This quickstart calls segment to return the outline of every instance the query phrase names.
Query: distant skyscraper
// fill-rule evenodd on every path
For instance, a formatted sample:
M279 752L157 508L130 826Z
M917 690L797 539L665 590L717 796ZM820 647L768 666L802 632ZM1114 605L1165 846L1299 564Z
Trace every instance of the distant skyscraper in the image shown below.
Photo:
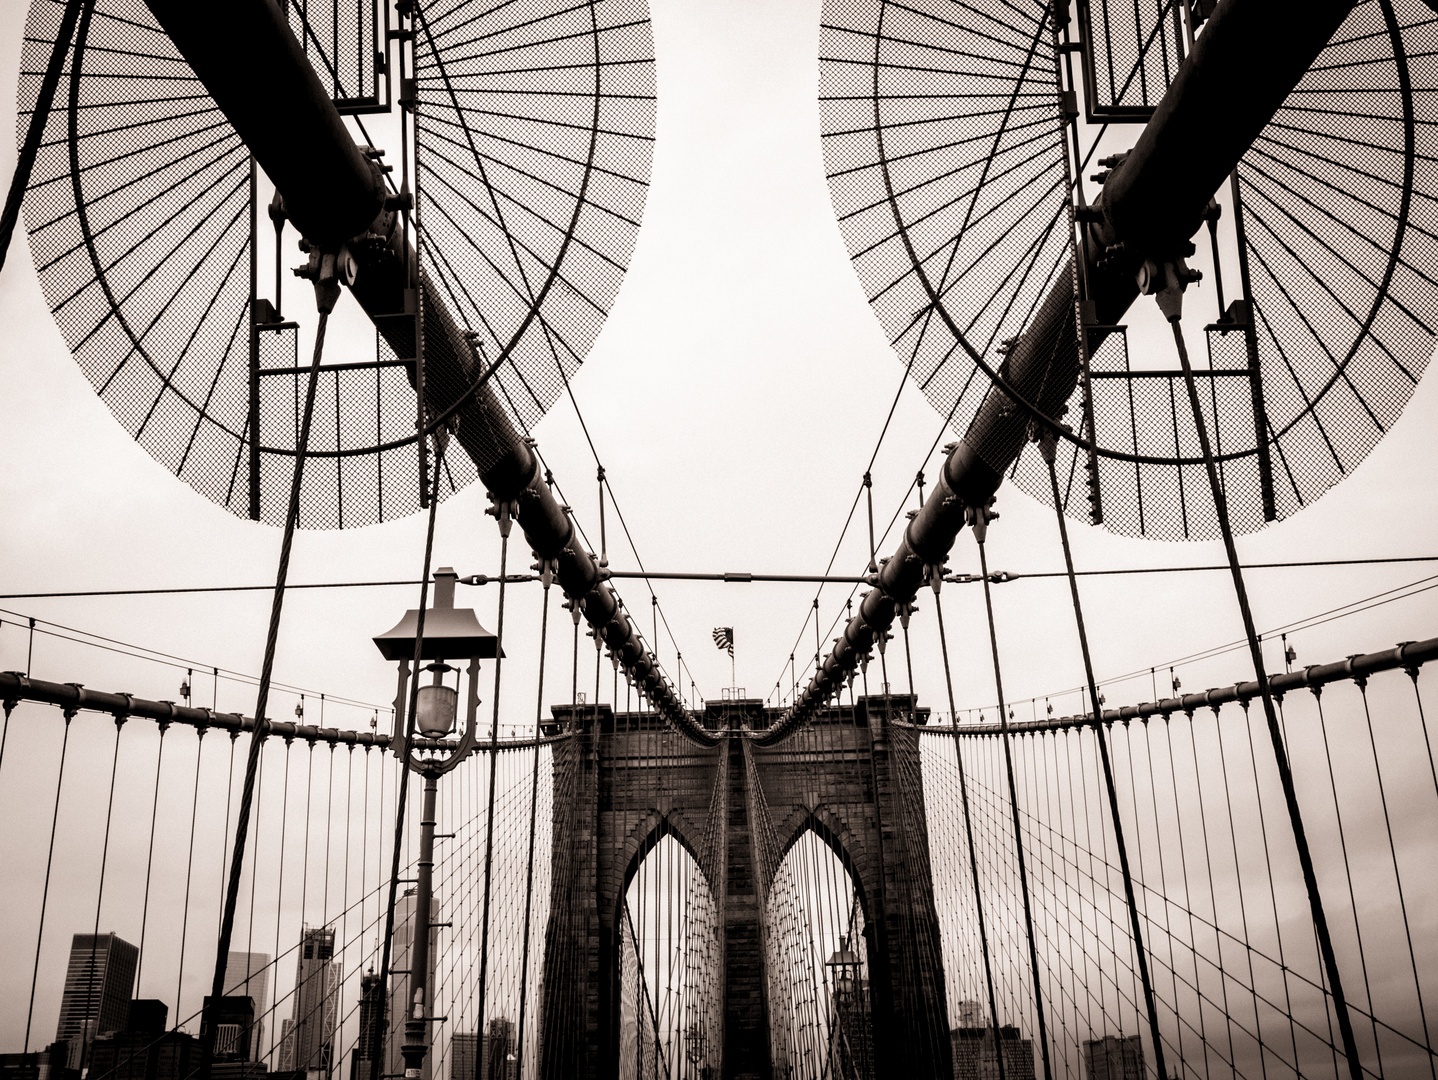
M314 928L305 927L303 931L298 955L293 1019L284 1028L280 1059L280 1069L290 1068L328 1076L334 1067L333 1054L338 1019L341 973L340 964L333 959L335 931L330 927Z
M485 1033L481 1049L483 1064L482 1080L517 1080L516 1034L514 1022L506 1017L494 1017L489 1023Z
M405 1071L401 1050L404 1040L404 1026L412 996L410 977L401 973L409 970L416 906L415 890L411 887L395 902L391 955L390 995L385 1049L386 1073L403 1075ZM431 928L427 984L433 989L436 959L437 931ZM434 1053L426 1054L420 1080L431 1080ZM438 901L433 901L431 911L431 924L438 918Z
M138 959L138 948L112 934L74 934L68 962L56 1038L71 1045L70 1067L79 1067L79 1061L95 1036L123 1030L127 1025L130 1002Z
M358 1019L359 1026L352 1055L349 1080L370 1080L372 1063L375 1056L375 1026L377 1015L384 1009L384 998L381 980L372 968L361 978L361 994Z
M1126 1037L1105 1036L1099 1039L1085 1040L1083 1044L1083 1054L1086 1080L1145 1080L1145 1062L1142 1041L1138 1035Z
M264 1036L269 999L269 987L273 974L270 970L271 959L268 954L249 952L230 951L227 955L226 969L224 977L224 995L229 996L249 996L254 1002L254 1029L250 1034L251 1060L260 1061L265 1049Z
M478 1048L478 1035L473 1032L456 1032L451 1036L450 1049L450 1063L449 1080L475 1080Z
M150 999L136 999L131 1004L129 1022L123 1031L96 1036L90 1052L89 1075L107 1080L184 1080L192 1074L192 1065L198 1065L199 1041L187 1033L167 1030L168 1007L161 1001Z
M960 1080L998 1080L1000 1051L1003 1059L1005 1080L1034 1080L1036 1074L1033 1041L1022 1038L1018 1029L1011 1025L1001 1026L997 1040L986 1009L979 1002L963 1001L958 1004L959 1026L951 1030L955 1079Z

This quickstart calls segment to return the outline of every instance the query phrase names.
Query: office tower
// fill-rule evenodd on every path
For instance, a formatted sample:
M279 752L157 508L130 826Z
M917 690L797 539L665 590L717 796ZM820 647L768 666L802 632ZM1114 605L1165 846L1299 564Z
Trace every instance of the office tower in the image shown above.
M70 1044L69 1068L78 1068L94 1036L122 1030L127 1024L130 1000L138 961L138 949L112 932L107 934L74 934L67 968L56 1038Z
M250 997L241 994L221 997L217 1000L206 996L204 1003L205 1024L215 1023L215 1035L210 1080L258 1080L266 1074L268 1068L263 1062L254 1060L255 1052L252 1037L257 1029L254 1002ZM192 1075L183 1080L195 1080Z
M1120 1035L1087 1040L1083 1044L1083 1054L1086 1080L1145 1080L1144 1050L1138 1035L1125 1037Z
M226 996L216 999L207 995L204 1000L204 1024L215 1024L215 1033L213 1046L213 1060L217 1062L249 1061L253 1053L250 1041L254 1024L254 1004L252 999L243 995Z
M276 1071L282 1073L291 1073L295 1068L295 1050L294 1021L288 1017L281 1020L280 1037L276 1053Z
M334 958L335 931L331 927L305 928L302 933L297 964L293 1017L283 1033L280 1069L289 1068L327 1077L334 1067L333 1054L338 1019L341 975L340 965ZM283 1048L284 1043L290 1044L287 1053Z
M394 925L391 947L391 975L385 1051L385 1073L403 1075L405 1070L401 1049L404 1042L404 1027L412 999L411 980L406 973L411 967L410 959L417 905L414 888L410 888L395 902ZM435 964L437 957L437 932L431 925L428 969L426 983L431 988L430 1000L426 1005L426 1014L433 1014ZM432 1051L426 1055L420 1080L431 1080L433 1055ZM432 901L430 924L438 920L438 901Z
M186 1080L199 1062L199 1041L185 1032L167 1030L168 1008L161 1000L137 999L131 1003L129 1020L124 1030L100 1035L94 1039L90 1054L89 1075L107 1080Z
M358 1015L359 1028L352 1053L349 1080L371 1080L371 1064L375 1058L375 1027L377 1016L384 1010L384 998L381 980L372 968L361 978L361 994ZM385 1020L379 1019L382 1026Z
M270 969L271 957L266 953L231 951L227 953L223 992L227 996L241 996L251 998L254 1004L254 1026L250 1036L251 1060L259 1061L265 1052L264 1035L269 1004L269 987L273 974Z
M999 1080L999 1056L1002 1052L1005 1080L1034 1080L1036 1073L1034 1048L1032 1040L1022 1038L1016 1026L1002 1025L996 1038L987 1010L980 1002L963 1001L958 1004L959 1026L951 1030L955 1080Z
M69 1047L67 1043L56 1041L41 1051L26 1053L0 1053L0 1080L80 1080L80 1072L67 1066Z
M479 1039L476 1032L456 1032L451 1036L450 1049L449 1080L475 1080Z
M514 1022L506 1017L496 1017L491 1019L486 1029L481 1048L483 1068L480 1080L517 1080L517 1042ZM648 1029L650 1036L649 1046L653 1045L651 1022Z

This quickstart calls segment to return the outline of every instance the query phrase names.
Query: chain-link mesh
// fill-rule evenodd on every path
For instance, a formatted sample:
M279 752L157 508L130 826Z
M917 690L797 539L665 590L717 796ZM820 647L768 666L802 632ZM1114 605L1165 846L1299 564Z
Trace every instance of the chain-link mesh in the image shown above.
M423 8L416 28L416 163L424 237L423 263L433 288L474 343L476 366L503 361L491 380L500 398L527 430L542 417L589 350L619 289L636 237L647 193L653 146L654 72L648 9L644 0L584 4L539 0L480 11L465 0L440 0Z
M250 161L242 142L140 0L101 0L77 29L84 34L60 82L27 193L25 212L40 283L60 329L86 376L120 422L152 456L207 497L243 515L250 495L247 460ZM29 10L19 89L23 133L65 5L36 0Z
M964 431L990 385L971 360L969 348L996 367L1002 342L1019 334L1057 275L1069 245L1060 111L1048 4L1031 1L976 8L934 0L897 6L873 0L826 0L820 43L820 107L825 162L833 203L853 265L900 359L933 406Z
M1352 471L1400 416L1432 353L1438 318L1438 177L1426 164L1438 159L1438 19L1418 0L1374 1L1356 7L1240 163L1241 208L1252 287L1259 394L1248 377L1249 351L1243 327L1209 327L1209 367L1243 374L1210 376L1195 362L1203 408L1220 473L1234 531L1253 532L1266 524L1255 417L1264 417L1274 511L1280 521L1313 502ZM1099 456L1097 468L1105 527L1119 533L1163 539L1211 539L1220 532L1202 463L1137 464ZM1186 389L1181 377L1105 380L1102 374L1128 362L1104 346L1092 360L1095 425L1100 448L1170 459L1201 456ZM1086 454L1061 444L1058 469L1067 512L1078 520L1088 520ZM1010 472L1021 490L1050 503L1047 469L1030 446ZM1154 342L1165 358L1141 367L1178 368L1167 338Z
M46 298L78 363L117 418L149 453L192 487L237 515L283 524L310 363L291 324L260 324L255 415L251 410L251 164L239 137L140 0L99 0L79 39L52 110L25 204L31 243ZM426 306L444 305L454 322L479 333L474 359L452 333L426 340L431 409L445 408L467 390L479 362L505 355L509 361L463 415L466 430L442 462L441 498L468 483L513 442L509 412L526 428L540 419L591 345L621 280L647 192L653 125L652 51L645 5L635 2L586 8L501 6L477 19L459 7L427 9L428 26L418 34ZM301 528L353 528L409 515L420 507L413 363L376 335L375 361L327 357L319 380L300 510ZM373 4L346 9L351 25L321 4L290 9L290 21L326 87L351 105L374 84L374 67L359 62L375 41ZM32 107L63 11L63 4L34 0L29 17L20 86L21 112ZM485 438L485 416L506 437Z
M1245 157L1239 169L1268 426L1274 441L1274 480L1281 516L1314 501L1356 467L1401 414L1432 353L1438 321L1438 174L1438 24L1430 7L1415 0L1359 4Z
M1177 368L1137 372L1131 367L1126 333L1122 330L1109 334L1095 350L1090 366L1094 422L1098 446L1132 455L1168 459L1168 463L1136 462L1096 455L1097 483L1105 526L1120 534L1169 539L1195 539L1217 537L1219 530L1185 380ZM1209 333L1209 367L1194 365L1200 402L1235 531L1254 531L1264 524L1247 354L1242 329L1214 328ZM1064 510L1073 518L1088 519L1092 512L1092 477L1088 451L1069 442L1058 444L1056 465ZM1022 490L1051 503L1050 476L1035 444L1027 445L1008 473Z
M1265 525L1265 487L1280 519L1308 504L1352 471L1401 413L1432 351L1438 308L1438 180L1429 164L1438 158L1438 21L1420 0L1375 0L1358 5L1239 165L1245 253L1251 276L1257 381L1251 378L1248 338L1239 322L1209 332L1210 373L1196 360L1200 396L1235 530L1248 533ZM973 425L980 403L997 393L964 354L965 342L997 369L1004 341L1023 333L1029 353L1059 360L1076 353L1072 319L1033 317L1049 288L1050 317L1073 298L1061 263L1068 242L1056 84L1042 6L1004 8L1005 15L856 0L829 0L821 40L821 110L831 193L853 262L902 362L932 403L990 464L1006 471L1024 492L1051 502L1049 476L1034 446L1021 446L1022 426L1001 419L1018 409L1001 398ZM1103 337L1091 362L1092 428L1089 432L1081 390L1052 412L1098 446L1095 462L1069 442L1059 448L1061 500L1072 517L1090 520L1094 484L1105 526L1119 533L1169 539L1212 538L1218 527L1185 385L1166 334L1147 344L1139 375L1131 375L1125 335ZM1180 53L1168 6L1127 11L1128 37L1116 33L1117 12L1090 3L1080 18L1109 21L1101 63L1129 70L1106 100L1131 105L1134 85L1165 86ZM1032 401L1044 401L1068 371L1031 362L1015 384ZM1258 430L1266 432L1268 483L1260 466ZM1143 27L1150 47L1139 65L1136 43ZM1015 132L1020 115L1031 118L1027 136ZM967 35L994 39L982 50ZM1114 453L1160 459L1126 462ZM978 230L988 216L996 232Z
M1082 54L1088 116L1091 121L1112 123L1145 122L1169 86L1184 56L1183 31L1179 4L1174 0L1078 0L1079 25L1085 46Z

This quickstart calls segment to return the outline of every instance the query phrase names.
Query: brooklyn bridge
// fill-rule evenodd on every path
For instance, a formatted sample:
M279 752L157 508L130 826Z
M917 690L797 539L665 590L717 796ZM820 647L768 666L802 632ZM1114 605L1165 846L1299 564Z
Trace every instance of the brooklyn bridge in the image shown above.
M626 0L230 0L33 0L2 37L17 87L15 150L0 236L3 565L0 569L0 1080L527 1080L531 1078L1109 1080L1438 1076L1438 770L1433 747L1438 400L1423 379L1438 322L1438 8L1426 0L872 0L712 5Z

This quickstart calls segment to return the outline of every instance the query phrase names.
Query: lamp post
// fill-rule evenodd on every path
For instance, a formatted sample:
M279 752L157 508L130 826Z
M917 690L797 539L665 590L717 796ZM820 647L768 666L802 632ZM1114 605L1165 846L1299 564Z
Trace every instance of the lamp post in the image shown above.
M863 986L860 976L860 959L850 947L849 936L840 936L838 948L826 962L834 988L833 994L835 1031L831 1031L829 1039L831 1060L830 1065L837 1065L833 1074L846 1080L855 1077L869 1075L868 1068L867 1040L861 1037L858 1021L864 1014ZM859 1041L861 1051L860 1060L856 1061L854 1041ZM838 1062L833 1062L833 1053L837 1046Z
M708 1067L703 1065L705 1054L705 1034L704 1027L698 1020L690 1024L684 1035L685 1056L691 1067L687 1075L694 1076L693 1066L700 1067L699 1078L705 1080L710 1075L711 1071Z
M480 625L473 610L454 608L454 591L458 578L453 568L443 567L434 572L434 603L426 613L419 658L433 678L417 689L413 739L408 736L405 713L411 665L415 655L419 610L409 610L396 626L373 640L384 657L399 664L392 750L410 771L419 773L424 780L413 928L409 953L408 999L404 1004L404 1041L401 1048L407 1080L420 1079L431 1040L427 1026L440 1018L433 1016L429 978L433 856L438 779L475 751L479 661L499 656L498 638ZM446 661L466 661L467 702L465 728L458 741L450 738L456 731L461 670ZM447 681L448 674L455 673L454 686Z

